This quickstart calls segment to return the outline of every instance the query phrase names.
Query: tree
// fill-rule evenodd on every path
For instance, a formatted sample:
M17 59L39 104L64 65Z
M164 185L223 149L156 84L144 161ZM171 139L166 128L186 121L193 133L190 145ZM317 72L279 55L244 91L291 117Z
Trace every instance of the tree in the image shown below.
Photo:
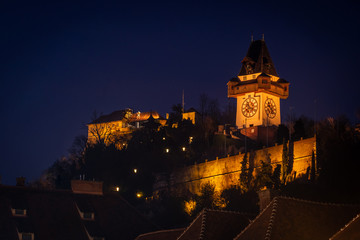
M201 210L205 208L212 209L218 209L224 207L224 202L222 198L220 196L215 190L215 185L212 184L208 182L202 185L201 186L200 191L200 195L196 195L196 208L195 212L197 213L201 211Z
M261 164L259 173L257 175L256 180L257 184L257 189L260 189L265 186L268 188L273 188L272 169L270 157L270 153L269 155L268 153L265 161L261 161Z
M282 159L282 176L283 184L286 184L287 177L289 173L289 152L287 143L284 138L283 144Z
M243 157L243 161L242 159L241 164L240 183L240 187L243 192L247 192L249 190L250 186L249 170L248 157L247 158L248 154L246 151Z
M284 143L282 142L285 140L287 141L289 138L289 130L285 125L281 124L280 124L277 129L276 140L278 144Z
M258 197L257 193L253 190L247 191L249 192L243 193L243 192L239 186L235 185L223 190L221 193L221 198L224 199L226 205L225 209L233 211L245 212L250 213L257 213L259 209L258 204Z
M279 164L277 164L276 168L274 170L271 179L272 177L273 187L275 189L279 189L281 184L281 178L280 180L281 174L281 165Z

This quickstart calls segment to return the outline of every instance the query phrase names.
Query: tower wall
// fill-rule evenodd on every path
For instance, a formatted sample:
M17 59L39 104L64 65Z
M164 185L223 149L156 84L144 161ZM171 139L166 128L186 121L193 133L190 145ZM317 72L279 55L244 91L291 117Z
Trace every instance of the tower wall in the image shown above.
M280 105L280 98L270 94L263 92L257 93L259 92L250 92L243 95L237 97L237 104L236 123L237 127L241 129L241 128L253 126L268 126L275 125L277 126L281 124ZM243 104L245 100L250 97L256 99L257 103L258 103L258 107L257 111L254 116L250 117L245 117L242 112ZM276 108L276 114L274 118L269 118L265 111L265 103L268 98L270 98L274 101Z

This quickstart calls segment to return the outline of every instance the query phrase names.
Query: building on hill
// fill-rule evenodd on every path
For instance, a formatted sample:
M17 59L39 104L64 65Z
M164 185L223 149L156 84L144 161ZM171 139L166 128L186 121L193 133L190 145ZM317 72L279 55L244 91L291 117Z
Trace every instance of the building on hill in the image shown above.
M264 40L265 39L252 41L246 55L242 61L241 69L237 77L231 79L228 83L228 97L236 98L237 102L236 125L243 135L255 140L262 140L267 139L271 145L276 128L268 128L271 126L277 126L281 124L280 105L280 99L286 99L289 94L289 82L279 77Z
M77 239L90 240L133 239L140 234L158 229L150 223L131 206L117 193L103 193L102 188L102 183L90 181L82 181L78 180L72 182L72 191L68 190L50 190L38 189L21 186L16 187L0 185L0 239L13 240L19 240Z
M200 114L193 108L192 108L188 109L189 110L183 112L182 115L182 120L189 120L195 125L200 119Z
M147 123L151 117L156 121L162 125L165 125L166 120L161 117L156 111L144 112L138 112L134 113L132 109L125 109L123 110L115 111L107 115L103 115L92 121L91 123L87 124L88 130L88 143L93 144L98 142L102 142L106 144L115 143L117 147L121 149L123 145L125 145L130 136L131 133L136 130L143 127Z

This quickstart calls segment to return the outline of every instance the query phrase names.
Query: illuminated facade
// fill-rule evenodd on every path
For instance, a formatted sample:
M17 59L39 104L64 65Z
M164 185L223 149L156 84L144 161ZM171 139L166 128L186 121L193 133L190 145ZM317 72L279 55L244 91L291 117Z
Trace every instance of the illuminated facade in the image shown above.
M190 108L189 110L183 113L182 114L182 119L185 120L190 120L194 125L198 122L199 118L199 114L194 108Z
M243 129L260 126L266 127L269 126L277 126L281 124L280 105L280 99L287 99L289 92L289 84L286 80L279 78L264 40L257 40L251 42L251 43L246 56L242 61L241 69L237 77L232 79L228 83L228 97L237 98L237 103L236 124L239 129Z
M92 122L88 124L88 143L93 144L98 142L102 142L106 144L115 143L120 150L126 143L129 138L131 133L137 129L141 128L144 123L148 122L151 117L162 125L165 125L166 120L162 119L158 113L154 111L148 112L138 112L134 113L131 109L127 109L116 111L110 114L101 116Z

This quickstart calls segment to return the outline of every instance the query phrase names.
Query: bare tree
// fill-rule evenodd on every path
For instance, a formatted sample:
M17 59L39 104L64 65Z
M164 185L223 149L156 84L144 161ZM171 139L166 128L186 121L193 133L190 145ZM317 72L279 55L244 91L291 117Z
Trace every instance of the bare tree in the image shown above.
M92 117L92 121L88 126L88 142L91 144L101 143L102 144L108 143L111 138L112 135L114 130L114 125L110 123L106 122L102 122L98 121L99 116L98 115L96 111L95 110Z

